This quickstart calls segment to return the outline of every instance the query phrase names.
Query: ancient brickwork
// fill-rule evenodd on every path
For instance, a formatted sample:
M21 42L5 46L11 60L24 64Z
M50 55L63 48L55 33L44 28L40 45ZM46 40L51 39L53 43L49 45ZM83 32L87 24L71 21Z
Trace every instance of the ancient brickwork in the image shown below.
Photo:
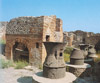
M73 45L73 41L75 37L75 35L73 33L65 32L63 34L63 37L64 35L63 40L66 44L67 42L67 46L72 46Z
M43 28L44 26L43 33L43 41L46 41L46 35L49 35L50 37L49 41L53 41L56 42L54 41L58 42L56 41L60 42L58 41L62 42L63 37L62 24L62 20L58 19L56 19L56 16L44 16L44 23ZM59 30L60 31L57 30L58 28ZM59 37L61 38L58 38Z
M0 28L5 28L8 22L0 22Z
M42 49L41 50L42 46L41 42L42 44L41 38L34 38L34 36L28 35L27 36L23 35L7 35L6 39L7 39L6 47L6 51L4 52L7 54L5 54L8 59L13 59L13 54L12 50L13 52L13 47L15 44L15 42L19 42L24 44L26 47L27 45L27 47L29 51L29 60L30 64L32 64L39 65L36 63L40 62L41 64L41 57ZM40 43L39 44L39 48L36 48L36 42ZM33 41L34 39L34 43ZM39 62L36 62L37 61Z
M78 47L79 44L85 44L86 43L96 45L99 40L100 42L100 34L98 33L94 34L96 33L91 32L87 32L79 30L72 32L64 32L64 36L65 36L64 41L66 41L67 42L69 46L73 46ZM68 34L72 34L73 32L73 36L69 36ZM67 40L65 40L66 36L67 38Z
M90 36L92 37L87 37L86 39L86 43L89 44L95 45L99 42L97 41L100 41L100 36Z
M11 21L7 24L6 33L6 40L7 38L6 51L5 49L6 53L5 54L8 59L12 59L13 61L13 46L14 46L16 42L22 43L28 48L29 52L29 63L36 66L42 65L40 64L43 63L45 59L46 55L45 47L44 46L43 42L47 41L58 42L62 42L63 40L63 36L62 23L61 19L56 18L56 16L46 16L34 17L28 16L30 17L20 17L9 20ZM59 32L58 30L59 28Z
M20 18L15 18L11 20L10 21L8 25L7 26L6 32L8 32L5 34L40 34L41 31L43 26L43 17L36 17L38 18L34 17L18 17Z
M62 42L63 40L63 33L62 24L62 20L58 18L56 20L56 29L55 36L56 34L55 38L57 42L58 41Z

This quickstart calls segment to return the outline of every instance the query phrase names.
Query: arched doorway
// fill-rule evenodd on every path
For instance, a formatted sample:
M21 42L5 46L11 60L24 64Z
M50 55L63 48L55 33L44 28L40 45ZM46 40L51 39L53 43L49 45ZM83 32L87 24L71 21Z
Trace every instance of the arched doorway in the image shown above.
M29 51L26 45L22 43L18 42L15 42L15 45L13 47L13 60L15 61L22 60L20 61L25 61L29 63Z

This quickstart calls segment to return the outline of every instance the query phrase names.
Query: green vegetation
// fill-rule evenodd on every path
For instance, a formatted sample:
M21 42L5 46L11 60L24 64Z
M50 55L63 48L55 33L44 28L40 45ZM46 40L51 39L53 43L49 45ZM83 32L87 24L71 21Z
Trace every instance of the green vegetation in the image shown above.
M72 54L71 53L73 49L72 47L66 47L65 51L64 52L64 53L68 54Z
M73 49L72 47L66 47L65 51L64 52L64 60L65 62L69 62L70 60L70 55Z
M28 66L28 63L25 61L20 61L20 60L14 63L16 64L15 69L21 69L25 67L26 66Z
M97 56L99 57L95 58L95 62L100 62L100 53L96 54Z
M6 41L1 39L0 40L0 44L6 44Z
M7 61L3 59L0 59L0 64L2 69L3 68L14 67L14 65L12 61Z
M65 62L69 62L70 60L70 54L68 54L64 53L64 60Z
M43 67L41 63L39 66L39 69L43 70Z
M96 53L99 54L100 54L100 50Z
M16 69L21 69L28 65L29 64L25 61L19 61L15 62L8 60L0 59L0 64L1 68L5 69L4 68L14 67Z

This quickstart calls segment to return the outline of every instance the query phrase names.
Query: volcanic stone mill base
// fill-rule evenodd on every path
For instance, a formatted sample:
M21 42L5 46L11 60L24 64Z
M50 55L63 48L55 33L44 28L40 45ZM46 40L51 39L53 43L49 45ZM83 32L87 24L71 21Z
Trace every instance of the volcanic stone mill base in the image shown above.
M33 77L33 83L74 83L72 82L76 80L76 76L69 72L64 73L66 74L65 77L58 79L52 79L44 77L43 76L43 72L38 72L34 74Z
M84 63L84 65L76 65L66 64L67 67L69 67L68 71L72 73L77 77L78 77L82 78L91 76L92 68L91 70L91 65Z
M92 59L85 59L84 62L91 65L92 66L94 66L94 60Z
M43 69L43 76L51 79L56 79L63 78L65 76L66 68L67 67L63 67L59 68L60 67L56 68L51 68L44 66Z

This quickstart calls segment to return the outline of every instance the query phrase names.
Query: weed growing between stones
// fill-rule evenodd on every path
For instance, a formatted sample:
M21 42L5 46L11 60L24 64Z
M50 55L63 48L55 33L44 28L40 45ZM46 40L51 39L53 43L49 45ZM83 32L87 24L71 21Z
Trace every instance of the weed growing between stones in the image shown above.
M28 63L25 61L20 61L20 60L16 62L15 62L8 60L0 59L0 68L4 68L2 69L6 68L13 67L16 69L22 69L26 66L28 66Z
M66 50L65 48L64 53L68 54L72 54L71 53L73 49L72 47L66 47Z
M16 64L15 69L22 69L26 66L28 66L28 63L25 61L20 61L20 60L14 63Z
M41 63L39 66L40 71L41 70L43 70L43 67Z
M70 55L73 49L72 47L66 47L66 48L63 55L64 55L64 60L65 62L69 62L70 60Z
M64 56L64 60L65 62L69 62L70 60L70 54L63 53L65 54L63 54Z

